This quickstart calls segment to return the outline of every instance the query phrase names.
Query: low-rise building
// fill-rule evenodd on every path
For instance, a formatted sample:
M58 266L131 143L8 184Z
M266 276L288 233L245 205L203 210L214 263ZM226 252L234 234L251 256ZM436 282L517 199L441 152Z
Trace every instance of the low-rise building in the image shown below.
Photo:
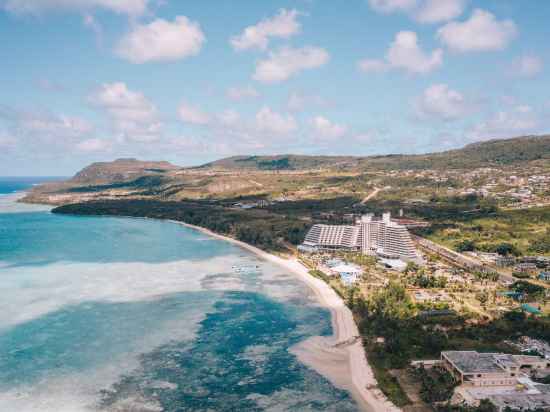
M508 267L514 265L516 262L516 258L513 256L502 256L500 255L495 258L495 263L497 267Z
M516 265L515 265L513 269L515 272L526 273L531 273L536 272L537 268L536 264L532 263L520 263Z
M514 355L499 353L481 353L474 351L447 351L441 353L442 365L462 384L469 386L477 386L481 387L490 386L512 386L516 384L521 368L527 368L532 370L550 368L550 362L543 358L536 356Z
M349 286L355 283L363 273L362 269L355 265L346 264L342 264L331 268L332 274L339 276L343 283L347 286Z
M481 353L473 351L449 351L441 353L441 365L451 373L460 384L456 389L452 399L453 403L465 403L471 406L478 406L482 400L488 400L501 412L509 409L514 410L550 410L550 385L539 384L532 381L526 373L531 373L549 368L550 360L536 356L514 355L499 353Z

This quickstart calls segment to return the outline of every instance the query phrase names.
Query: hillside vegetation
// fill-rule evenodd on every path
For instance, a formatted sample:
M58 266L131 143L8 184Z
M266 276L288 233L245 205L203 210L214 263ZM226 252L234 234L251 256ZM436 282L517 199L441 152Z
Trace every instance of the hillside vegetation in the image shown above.
M544 136L529 136L500 140L494 140L467 145L463 148L438 153L418 155L394 155L359 157L345 156L304 156L290 155L268 156L237 156L218 160L199 167L204 169L283 170L304 170L318 168L356 168L364 170L442 169L457 168L486 167L508 165L543 159L550 159L550 135Z

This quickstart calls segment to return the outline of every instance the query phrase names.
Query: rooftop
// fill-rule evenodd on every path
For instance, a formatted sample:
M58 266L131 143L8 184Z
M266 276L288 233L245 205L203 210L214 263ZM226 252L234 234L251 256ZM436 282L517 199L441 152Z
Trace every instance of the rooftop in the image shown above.
M495 353L479 353L475 351L446 351L441 354L453 363L455 367L465 374L484 373L498 373L503 372L503 368L495 362Z

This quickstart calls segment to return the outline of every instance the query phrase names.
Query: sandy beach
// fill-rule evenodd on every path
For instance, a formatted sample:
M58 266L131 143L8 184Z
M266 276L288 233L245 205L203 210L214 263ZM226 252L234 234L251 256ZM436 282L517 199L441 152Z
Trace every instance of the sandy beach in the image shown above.
M359 333L351 312L332 288L323 281L310 275L307 268L294 258L285 259L268 253L255 247L235 239L220 235L204 228L176 221L171 221L189 228L197 230L210 236L230 242L243 248L255 254L265 260L283 267L296 276L314 292L319 303L331 311L334 335L328 338L324 337L317 337L311 338L291 348L291 352L297 356L302 363L315 370L328 379L336 386L350 391L363 411L400 411L375 387L377 383L371 368L368 363L360 339L355 339Z

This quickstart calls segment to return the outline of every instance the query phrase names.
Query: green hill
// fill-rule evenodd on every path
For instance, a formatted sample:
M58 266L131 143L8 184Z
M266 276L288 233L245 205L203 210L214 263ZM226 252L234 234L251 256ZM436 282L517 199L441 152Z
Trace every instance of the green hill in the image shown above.
M320 168L341 168L348 169L357 168L361 170L369 169L378 170L401 169L456 169L499 166L518 164L544 159L550 159L550 135L544 136L529 136L489 141L471 144L459 149L436 153L417 155L391 155L362 157L344 156L316 156L294 155L262 156L237 156L223 159L208 163L199 167L204 169L245 170L304 170Z
M357 165L360 158L349 156L318 156L296 155L277 155L273 156L235 156L219 160L200 166L200 168L219 169L276 170L302 170L329 167L335 167L339 165L350 167L350 166Z

